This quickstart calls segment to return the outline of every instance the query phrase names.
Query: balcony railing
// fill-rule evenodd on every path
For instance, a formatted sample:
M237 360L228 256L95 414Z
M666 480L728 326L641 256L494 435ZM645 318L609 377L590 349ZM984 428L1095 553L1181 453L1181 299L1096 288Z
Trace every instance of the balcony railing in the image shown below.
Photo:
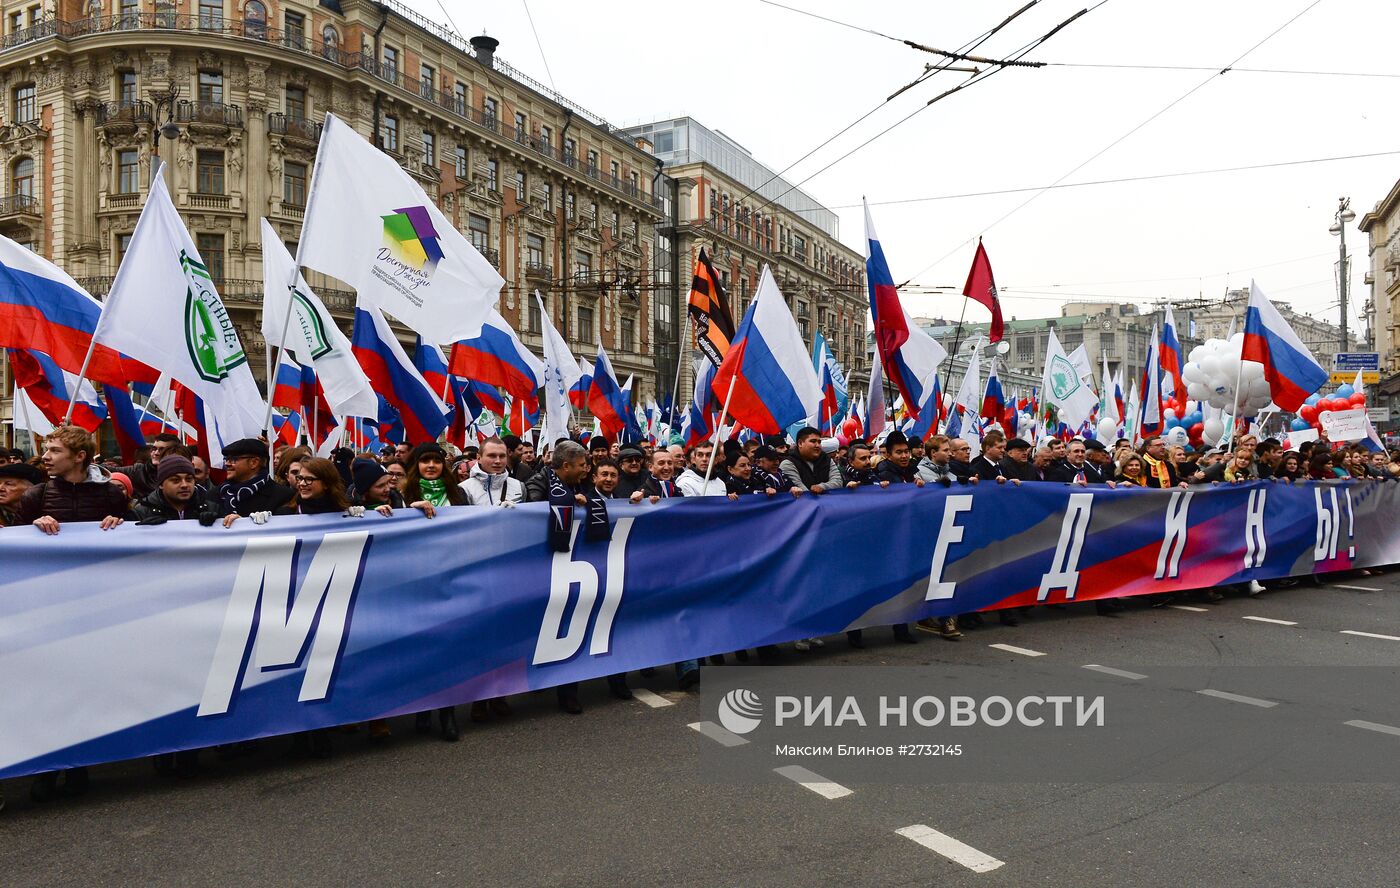
M34 216L40 215L40 203L33 195L20 194L0 197L0 217L5 217L21 215Z
M188 194L189 206L193 208L208 209L229 209L231 205L231 199L228 195L196 193Z
M131 192L133 193L109 193L107 197L107 207L110 209L117 209L137 207L141 204L142 198L139 193Z
M500 267L499 252L494 249L478 249L483 256L491 265L499 271Z
M151 122L151 107L150 102L138 101L104 102L97 107L96 122L99 127L114 124L135 124L139 122Z
M103 16L93 16L67 21L55 19L0 37L0 48L9 48L52 37L64 40L117 31L189 31L257 41L319 58L341 67L357 69L429 101L493 133L501 133L500 118L469 107L454 94L427 88L423 83L365 53L344 51L339 45L308 39L303 30L284 31L261 23L211 14L179 15L168 10ZM553 145L528 137L520 141L535 153L583 172L585 176L622 195L660 210L665 208L661 197L647 193L638 186L587 166L580 168L576 157L561 158ZM492 68L571 110L616 139L631 144L631 137L495 56ZM460 38L430 23L417 14L389 0L386 5L470 55L473 51ZM224 106L235 110L236 119L202 120L232 127L242 126L242 111L236 106Z
M323 124L314 122L309 119L280 113L269 113L268 118L268 128L270 133L281 135L306 141L318 143L323 129Z
M240 106L218 102L202 102L182 101L176 104L174 120L180 123L195 123L220 125L232 128L241 128L243 124L243 114Z
M526 264L526 275L531 278L543 280L552 280L553 270L551 265L542 262L528 261Z

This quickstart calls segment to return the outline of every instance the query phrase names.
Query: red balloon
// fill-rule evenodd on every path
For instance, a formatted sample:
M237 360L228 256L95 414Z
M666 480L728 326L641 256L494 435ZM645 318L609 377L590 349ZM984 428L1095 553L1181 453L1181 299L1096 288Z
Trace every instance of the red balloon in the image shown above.
M1329 398L1322 398L1316 404L1316 411L1319 413L1330 411L1334 409L1332 400Z
M1365 396L1364 392L1353 393L1349 400L1352 407L1360 407L1365 405Z
M849 440L853 438L860 432L860 422L853 417L849 417L842 423L841 430Z
M1319 410L1318 406L1305 404L1300 409L1298 414L1301 419L1310 424L1316 421Z
M1189 427L1188 431L1188 435L1193 438L1200 437L1203 433L1203 429L1204 427L1202 422L1198 422Z

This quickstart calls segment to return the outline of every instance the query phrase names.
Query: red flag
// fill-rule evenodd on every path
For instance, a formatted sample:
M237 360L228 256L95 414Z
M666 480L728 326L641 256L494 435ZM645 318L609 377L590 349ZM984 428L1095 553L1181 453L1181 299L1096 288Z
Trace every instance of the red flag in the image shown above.
M980 303L990 310L992 317L989 339L991 343L999 342L1003 337L1003 322L994 275L985 249L980 239L964 290L963 295Z

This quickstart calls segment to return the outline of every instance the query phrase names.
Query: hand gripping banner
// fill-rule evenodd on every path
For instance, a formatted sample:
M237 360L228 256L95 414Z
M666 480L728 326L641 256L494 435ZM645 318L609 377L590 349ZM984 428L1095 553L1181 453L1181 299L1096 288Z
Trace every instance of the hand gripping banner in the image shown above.
M54 538L25 527L0 529L0 556L6 568L0 596L0 778L206 746L414 712L764 644L981 609L1138 595L1400 562L1400 483L1255 484L1185 491L1112 490L1053 485L867 489L823 496L664 501L656 506L611 503L612 540L587 543L575 523L571 552L549 551L546 504L512 509L444 508L431 521L412 509L392 516L275 518L265 527L205 528L192 521L101 532L95 525L68 525Z

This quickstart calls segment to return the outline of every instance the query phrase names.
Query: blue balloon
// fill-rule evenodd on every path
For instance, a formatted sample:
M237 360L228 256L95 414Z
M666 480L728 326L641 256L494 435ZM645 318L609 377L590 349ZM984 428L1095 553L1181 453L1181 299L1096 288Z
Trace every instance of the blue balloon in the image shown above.
M1341 398L1349 398L1355 393L1351 384L1343 384L1335 392L1334 397Z
M1198 410L1187 416L1182 422L1188 429L1197 423L1203 423L1203 413Z
M1309 405L1316 405L1321 398L1319 394L1315 393L1305 399L1304 404Z
M1294 431L1303 431L1309 429L1311 426L1304 420L1300 418L1295 418L1289 427Z

